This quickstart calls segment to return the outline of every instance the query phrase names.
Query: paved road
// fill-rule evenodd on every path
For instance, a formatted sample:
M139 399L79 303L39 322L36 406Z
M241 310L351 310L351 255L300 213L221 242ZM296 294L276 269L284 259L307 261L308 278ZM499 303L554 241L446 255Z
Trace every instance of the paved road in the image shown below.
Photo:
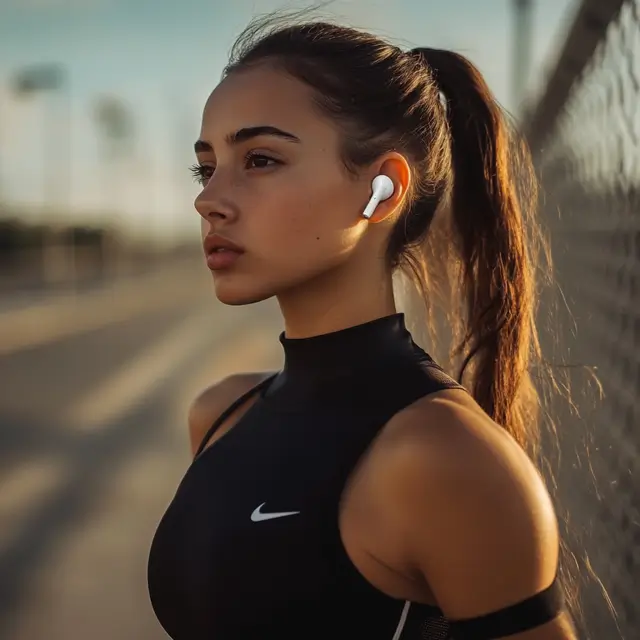
M10 317L11 311L0 314L0 638L10 640L153 640L166 638L150 608L146 588L146 558L153 531L189 461L185 414L189 399L210 382L233 371L276 368L281 363L280 320L271 302L244 308L222 307L214 299L205 273L184 267L182 271L111 291L106 298L68 303L64 310L50 304L29 316Z

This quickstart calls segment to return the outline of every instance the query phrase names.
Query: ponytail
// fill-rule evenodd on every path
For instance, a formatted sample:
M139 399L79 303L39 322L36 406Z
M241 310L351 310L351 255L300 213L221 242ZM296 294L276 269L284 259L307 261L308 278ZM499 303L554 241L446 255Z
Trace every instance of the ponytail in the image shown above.
M535 312L534 270L530 253L530 234L524 221L535 213L535 193L527 193L521 202L522 191L513 179L514 157L508 156L516 150L509 144L514 135L478 69L464 57L449 51L421 48L411 52L411 56L420 56L429 69L444 99L451 142L453 181L450 199L452 230L457 243L462 313L464 324L454 354L462 358L458 381L465 383L480 406L498 423L508 430L518 443L531 454L538 453L537 400L528 374L531 357L539 353L534 318ZM531 162L526 152L521 154L518 167L526 178L522 184L535 184Z

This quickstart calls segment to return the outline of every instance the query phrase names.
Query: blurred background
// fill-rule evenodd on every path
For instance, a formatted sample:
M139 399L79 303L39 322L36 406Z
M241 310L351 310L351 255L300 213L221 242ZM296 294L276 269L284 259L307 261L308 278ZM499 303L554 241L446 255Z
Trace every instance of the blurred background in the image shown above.
M192 204L197 191L188 171L204 102L219 78L233 39L252 17L285 5L270 0L0 0L0 638L13 640L158 639L166 637L153 616L146 591L146 558L153 531L189 462L185 408L200 388L233 371L275 368L281 364L279 315L272 301L247 308L226 308L215 301L199 244L199 220ZM560 436L556 494L569 513L575 552L588 558L617 610L617 621L609 612L599 584L592 581L582 593L591 638L640 640L640 398L640 206L640 0L394 0L354 0L333 3L323 13L392 38L403 46L447 47L467 55L479 66L501 103L517 118L531 143L544 192L541 214L551 233L558 285L541 307L542 321L553 305L560 314L542 336L549 360L566 364L576 406L554 405ZM593 366L603 385L604 400L581 366Z

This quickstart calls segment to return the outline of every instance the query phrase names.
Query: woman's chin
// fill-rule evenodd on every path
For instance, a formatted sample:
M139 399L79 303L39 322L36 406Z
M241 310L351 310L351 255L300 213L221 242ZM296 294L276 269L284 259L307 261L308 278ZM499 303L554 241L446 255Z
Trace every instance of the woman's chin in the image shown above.
M228 279L224 277L220 278L214 275L214 288L216 297L221 303L231 306L239 306L251 304L263 301L275 295L269 292L260 291L253 287L240 286L239 282L233 283Z

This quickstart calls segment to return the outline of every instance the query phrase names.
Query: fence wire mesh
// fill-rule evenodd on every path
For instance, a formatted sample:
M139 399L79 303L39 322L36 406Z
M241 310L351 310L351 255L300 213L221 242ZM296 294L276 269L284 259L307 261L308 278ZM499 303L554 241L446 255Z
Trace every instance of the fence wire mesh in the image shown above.
M640 0L626 0L612 22L602 29L603 37L570 89L569 96L553 123L547 122L544 141L536 140L536 130L529 132L543 191L542 216L551 238L557 286L567 304L560 319L543 338L549 351L559 344L564 361L572 365L593 365L605 395L599 402L596 385L587 385L579 367L571 375L574 399L581 415L558 409L555 416L560 433L559 497L570 513L569 527L577 539L572 546L579 556L584 549L618 613L617 623L609 613L601 591L594 583L584 588L582 598L589 638L640 640L640 383Z

